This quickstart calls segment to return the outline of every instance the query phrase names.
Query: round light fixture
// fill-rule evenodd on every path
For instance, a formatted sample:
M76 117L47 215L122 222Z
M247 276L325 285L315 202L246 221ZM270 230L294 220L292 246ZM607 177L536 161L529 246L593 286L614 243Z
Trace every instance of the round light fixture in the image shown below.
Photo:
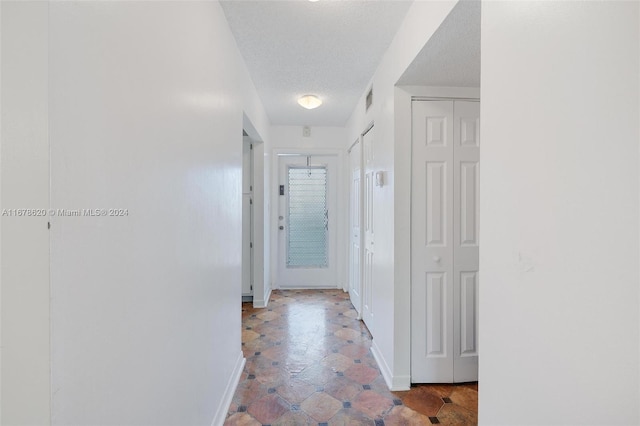
M322 102L317 96L308 94L303 96L298 99L298 104L307 109L313 109L319 107L322 103Z

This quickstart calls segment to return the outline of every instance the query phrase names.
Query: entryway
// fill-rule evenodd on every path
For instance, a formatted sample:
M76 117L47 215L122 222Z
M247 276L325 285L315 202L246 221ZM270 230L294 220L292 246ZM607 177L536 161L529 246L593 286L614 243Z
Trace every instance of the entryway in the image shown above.
M278 288L338 288L337 247L337 187L338 183L337 156L331 155L291 154L278 155L278 215L277 219L278 245L276 276L276 284Z

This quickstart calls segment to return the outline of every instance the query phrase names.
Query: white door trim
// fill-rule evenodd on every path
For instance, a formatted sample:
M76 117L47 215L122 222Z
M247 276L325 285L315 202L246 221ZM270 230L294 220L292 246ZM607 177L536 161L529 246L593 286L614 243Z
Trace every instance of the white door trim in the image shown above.
M409 86L395 86L394 91L394 221L395 232L394 239L394 297L396 302L394 312L394 329L393 366L389 378L385 377L388 386L393 390L406 390L410 388L411 312L409 308L411 303L410 263L411 249L411 231L409 226L411 202L411 168L406 166L411 164L411 123L412 119L411 106L413 97L445 97L451 99L459 98L480 100L480 88Z

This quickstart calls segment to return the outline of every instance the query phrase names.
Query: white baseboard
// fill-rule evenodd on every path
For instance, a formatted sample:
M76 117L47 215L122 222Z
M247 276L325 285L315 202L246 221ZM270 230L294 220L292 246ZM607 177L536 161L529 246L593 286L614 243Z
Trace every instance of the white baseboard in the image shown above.
M404 391L410 389L410 376L394 376L378 346L375 340L372 342L371 351L380 369L384 379L387 385L391 391Z
M268 292L262 300L255 300L254 298L254 302L253 304L254 308L266 308L269 302L272 291L271 287L270 289L269 287Z
M223 426L227 416L227 414L237 387L246 362L246 361L241 350L240 353L231 376L228 382L222 399L212 422L212 426Z
M411 384L411 377L408 375L404 375L400 376L392 376L392 385L390 388L391 391L406 391L410 390Z
M384 379L388 387L391 388L392 382L392 373L377 344L373 339L371 349L372 353L380 369Z

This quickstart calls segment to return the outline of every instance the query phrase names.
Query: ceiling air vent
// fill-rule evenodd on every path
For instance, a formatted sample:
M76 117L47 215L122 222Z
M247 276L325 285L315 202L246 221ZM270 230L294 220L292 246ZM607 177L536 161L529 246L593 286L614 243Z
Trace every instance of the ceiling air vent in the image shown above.
M366 96L365 101L365 110L368 111L372 104L373 100L373 88L372 86Z

